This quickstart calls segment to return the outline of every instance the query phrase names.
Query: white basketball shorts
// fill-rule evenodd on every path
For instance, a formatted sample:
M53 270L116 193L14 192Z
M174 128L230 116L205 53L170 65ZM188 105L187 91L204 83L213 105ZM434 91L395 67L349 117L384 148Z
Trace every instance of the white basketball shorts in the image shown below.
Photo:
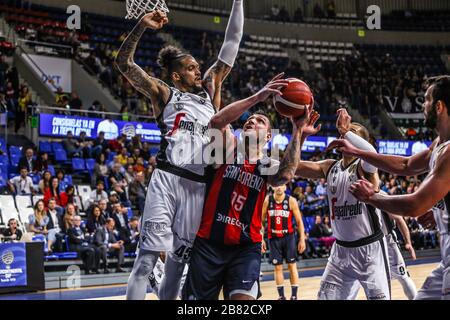
M193 242L201 222L205 193L206 183L197 182L157 169L152 174L147 193L144 211L141 223L140 249L161 252L170 252L182 262L188 262Z

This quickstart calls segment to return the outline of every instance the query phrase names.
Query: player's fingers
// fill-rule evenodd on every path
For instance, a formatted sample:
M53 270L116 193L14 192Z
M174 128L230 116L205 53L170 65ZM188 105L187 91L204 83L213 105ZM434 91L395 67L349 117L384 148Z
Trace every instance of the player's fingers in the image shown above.
M283 77L285 73L283 72L281 72L281 73L275 76L271 81L274 81Z
M274 95L282 95L282 92L276 89L269 89L271 88L267 89L267 91Z
M316 133L320 131L322 126L322 124L320 124L316 127L315 131Z

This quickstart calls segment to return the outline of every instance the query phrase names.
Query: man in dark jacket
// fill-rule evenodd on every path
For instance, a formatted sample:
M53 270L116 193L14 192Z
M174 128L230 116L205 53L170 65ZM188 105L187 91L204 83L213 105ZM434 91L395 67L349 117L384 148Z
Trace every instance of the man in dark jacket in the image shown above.
M34 152L33 148L29 147L25 150L25 157L20 158L18 165L19 168L27 167L29 173L36 173L37 171L37 164L35 159L34 158Z
M94 237L94 241L95 245L99 248L102 259L104 263L104 273L109 273L109 270L107 268L108 261L107 260L107 254L115 255L118 259L118 263L117 265L116 272L125 272L121 267L124 262L124 247L122 239L118 241L114 232L115 224L114 219L108 218L105 225L97 229Z
M70 250L78 253L82 259L85 271L85 274L89 274L92 269L92 272L97 274L99 273L98 269L100 264L100 250L96 247L89 243L85 237L86 232L81 226L81 220L80 216L76 215L73 219L73 227L69 228L67 232Z
M136 203L140 213L143 214L145 203L145 199L147 191L146 189L145 180L145 176L143 172L139 172L135 174L135 179L130 183L129 188L129 198L131 202L132 203Z

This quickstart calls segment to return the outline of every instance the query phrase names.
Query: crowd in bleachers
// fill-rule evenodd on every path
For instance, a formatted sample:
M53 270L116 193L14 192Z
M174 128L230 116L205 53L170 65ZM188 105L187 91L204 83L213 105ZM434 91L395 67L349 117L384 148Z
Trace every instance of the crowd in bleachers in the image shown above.
M0 166L3 177L1 197L1 224L8 228L4 231L4 236L11 237L12 233L10 227L19 224L20 230L31 234L34 240L45 242L46 260L82 257L87 271L99 272L100 264L107 273L107 257L117 256L118 260L117 272L121 272L124 256L134 255L139 233L137 229L139 217L143 210L148 182L155 165L155 158L151 155L149 145L141 142L140 136L136 136L129 142L123 135L111 141L104 140L104 133L100 133L98 138L92 141L86 141L83 137L73 138L72 132L68 132L67 138L60 142L41 141L39 154L36 158L33 147L22 148L11 145ZM76 179L82 183L77 184Z
M379 120L379 113L382 108L390 112L420 112L420 105L415 103L417 97L423 96L422 81L429 76L445 73L445 67L440 59L440 53L446 48L436 47L417 47L370 45L361 45L355 47L351 55L342 58L337 61L325 61L320 68L306 71L299 64L284 57L278 57L240 53L236 65L224 86L223 95L223 104L246 96L257 91L275 74L281 71L287 71L287 76L302 78L310 85L314 92L317 107L321 113L325 131L335 132L333 114L340 105L349 105L359 110L362 115L369 118L374 129L380 127L381 134L384 138L389 136L389 132ZM83 30L70 36L56 32L52 33L53 40L44 32L33 33L33 39L52 42L70 41L70 45L74 47L75 57L91 72L99 77L123 103L122 113L127 117L133 114L152 115L152 109L148 100L135 90L113 65L119 47L133 26L132 22L117 18L91 14L84 16ZM186 28L180 28L169 25L164 30L169 33L199 60L204 70L212 64L216 58L222 42L223 34L215 32L200 32ZM15 25L18 32L24 37L28 37L27 28L39 28L43 26L58 30L58 26L48 21L64 21L66 13L54 8L46 8L44 18L41 7L32 5L33 11L13 12L7 16L7 21ZM152 76L160 76L160 70L156 63L156 56L159 50L165 43L153 33L145 33L135 55L135 61ZM267 106L276 126L283 131L289 131L290 122L279 116ZM410 127L418 131L421 126L425 139L430 139L432 134L416 122L406 121L400 125L405 130ZM327 1L325 12L320 7L316 9L318 15L320 10L324 16L333 16L335 6L333 1ZM73 95L61 104L69 104L72 109L83 108ZM271 16L283 16L285 10L274 6ZM90 48L89 53L83 49L82 43L88 43ZM104 108L101 103L96 102L90 108ZM38 16L25 19L25 13ZM246 35L242 41L243 45L250 39ZM392 102L397 102L392 110ZM421 135L413 136L417 140ZM77 106L73 107L74 98ZM241 120L245 122L245 114Z

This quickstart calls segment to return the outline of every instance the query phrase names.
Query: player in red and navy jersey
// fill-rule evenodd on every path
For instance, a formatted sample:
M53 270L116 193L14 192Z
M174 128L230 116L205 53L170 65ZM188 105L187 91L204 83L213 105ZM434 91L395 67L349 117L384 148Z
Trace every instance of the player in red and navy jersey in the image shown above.
M300 156L302 132L309 129L312 110L310 105L304 117L292 121L293 125L292 139L281 162L263 156L263 147L271 138L271 126L269 118L263 113L257 112L249 117L243 128L243 141L251 141L240 148L235 139L231 139L232 134L229 126L224 126L218 121L215 126L223 131L226 137L226 155L232 154L232 161L221 165L216 165L207 189L201 224L192 251L189 271L183 291L183 299L194 300L217 300L222 289L225 299L238 300L256 300L259 296L259 281L261 258L261 246L262 208L268 184L276 186L285 184L293 178ZM243 111L250 109L251 96L249 101L240 101ZM226 116L228 107L220 111ZM238 153L241 148L244 153Z
M300 210L296 199L286 194L286 185L282 185L274 188L274 194L267 196L263 204L262 215L262 221L265 222L267 217L268 224L267 228L268 232L269 250L269 255L271 263L275 266L275 279L279 296L279 300L286 300L284 294L283 259L287 263L290 274L291 290L291 300L297 300L298 280L298 274L296 262L297 258L297 251L302 254L306 248L304 226ZM293 220L295 218L298 230L299 240L298 245L296 245ZM267 250L263 239L262 246L263 253ZM264 237L264 226L260 231Z

